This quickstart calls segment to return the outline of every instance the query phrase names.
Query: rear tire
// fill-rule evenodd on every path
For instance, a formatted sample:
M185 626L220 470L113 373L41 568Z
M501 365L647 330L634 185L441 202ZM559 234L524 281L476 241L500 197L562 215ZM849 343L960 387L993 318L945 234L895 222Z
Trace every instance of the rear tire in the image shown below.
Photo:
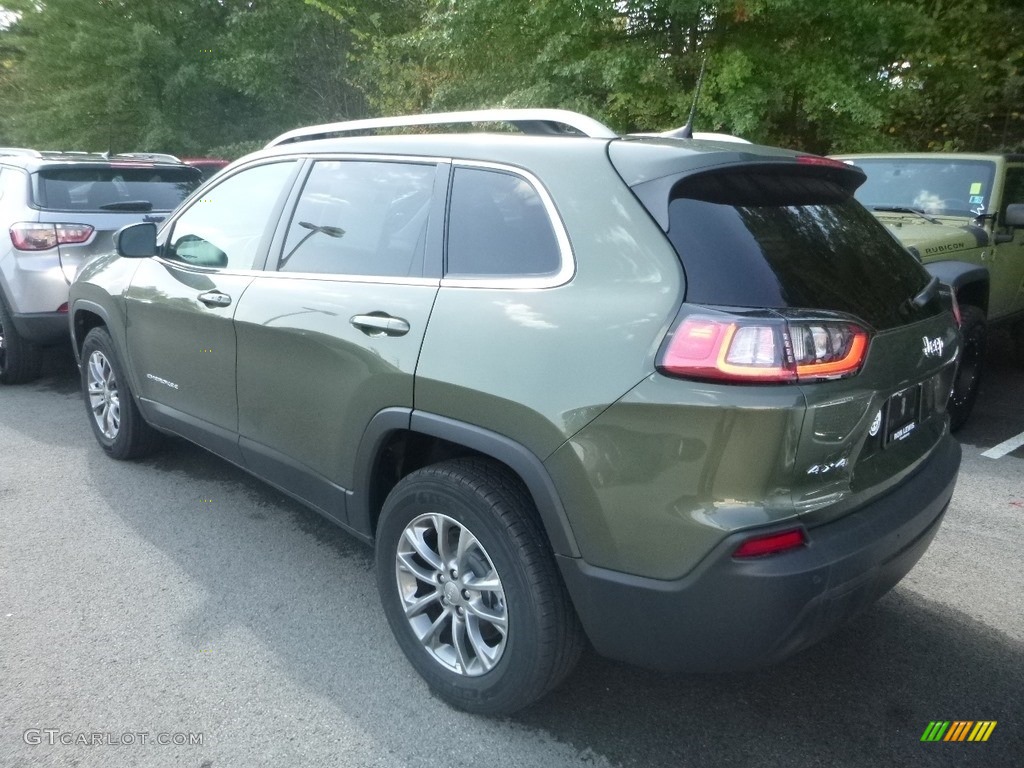
M951 419L951 430L956 431L964 425L973 409L981 381L987 344L987 331L985 314L981 309L970 305L961 305L961 333L963 340L963 346L947 408Z
M521 482L501 466L479 458L441 462L409 474L396 485L384 504L377 533L376 556L377 581L384 610L400 648L437 696L455 707L478 714L507 715L533 703L560 683L576 665L583 645L583 634L530 498Z
M152 452L158 446L160 435L144 419L138 409L108 331L101 326L88 332L82 347L82 389L90 424L101 447L111 458L122 460L141 458Z
M0 295L0 384L19 384L31 381L39 377L42 365L42 349L26 340L17 332L6 304Z

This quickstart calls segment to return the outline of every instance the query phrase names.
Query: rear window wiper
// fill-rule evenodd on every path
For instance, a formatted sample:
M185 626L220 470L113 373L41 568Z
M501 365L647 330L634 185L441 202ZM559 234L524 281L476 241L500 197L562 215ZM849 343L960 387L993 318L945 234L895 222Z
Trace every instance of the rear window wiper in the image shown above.
M119 201L106 204L99 206L101 210L124 211L149 211L153 209L153 202L142 200L134 201Z
M927 215L922 209L903 206L890 206L874 205L870 207L872 211L895 213L904 213L917 215L932 223L941 224L941 222L934 218Z

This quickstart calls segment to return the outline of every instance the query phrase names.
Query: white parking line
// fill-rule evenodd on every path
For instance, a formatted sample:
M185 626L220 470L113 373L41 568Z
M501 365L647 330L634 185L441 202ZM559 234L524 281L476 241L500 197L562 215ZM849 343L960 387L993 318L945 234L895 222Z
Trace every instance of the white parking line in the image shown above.
M994 459L998 459L1024 445L1024 433L1022 433L997 445L982 453L981 456Z

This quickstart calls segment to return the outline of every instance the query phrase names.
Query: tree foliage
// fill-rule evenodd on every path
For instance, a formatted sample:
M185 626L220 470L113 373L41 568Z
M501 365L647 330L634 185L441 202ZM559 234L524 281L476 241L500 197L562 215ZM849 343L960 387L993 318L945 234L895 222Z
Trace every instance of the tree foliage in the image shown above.
M0 29L0 142L96 149L150 149L193 153L224 145L249 146L297 125L377 114L494 106L554 106L586 112L622 131L660 130L683 125L690 112L702 63L707 67L697 104L697 129L733 132L756 141L822 152L876 149L985 149L1024 145L1024 20L1014 0L656 0L0 0L22 15L9 29Z

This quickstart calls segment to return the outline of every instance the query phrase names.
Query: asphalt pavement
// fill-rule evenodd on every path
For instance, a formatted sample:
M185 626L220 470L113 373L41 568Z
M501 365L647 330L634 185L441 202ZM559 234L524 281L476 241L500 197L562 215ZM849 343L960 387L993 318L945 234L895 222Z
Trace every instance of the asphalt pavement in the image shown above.
M903 582L853 623L781 666L747 674L666 676L586 655L576 672L552 695L513 718L494 720L458 713L432 697L398 650L379 607L369 550L316 515L230 465L177 439L149 459L135 463L112 462L94 445L69 355L52 354L44 378L31 385L0 389L0 767L47 766L116 767L398 766L620 766L682 768L689 766L1021 766L1024 753L1024 447L993 459L981 454L1024 433L1024 370L1009 365L1007 347L996 342L974 418L960 434L965 456L953 503L931 549ZM930 721L996 721L985 743L920 741Z

